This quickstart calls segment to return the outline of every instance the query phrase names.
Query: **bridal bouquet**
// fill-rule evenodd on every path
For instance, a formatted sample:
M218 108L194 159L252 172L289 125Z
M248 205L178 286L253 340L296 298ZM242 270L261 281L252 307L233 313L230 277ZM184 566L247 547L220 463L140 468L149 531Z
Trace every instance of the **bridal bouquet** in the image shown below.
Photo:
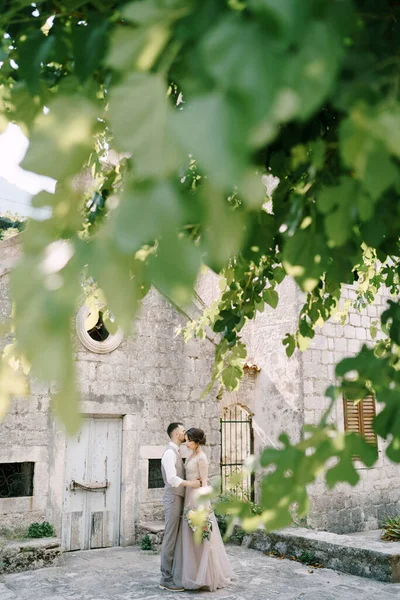
M184 516L190 528L193 532L198 541L202 542L210 539L212 530L212 521L211 516L212 512L211 509L204 508L194 509L189 506L184 510ZM201 537L199 536L201 531Z

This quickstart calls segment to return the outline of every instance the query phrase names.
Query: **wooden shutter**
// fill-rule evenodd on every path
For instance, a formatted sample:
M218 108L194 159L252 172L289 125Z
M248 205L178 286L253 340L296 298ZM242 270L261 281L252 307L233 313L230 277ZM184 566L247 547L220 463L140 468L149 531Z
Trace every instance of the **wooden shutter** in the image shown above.
M363 435L367 442L377 447L377 437L373 429L373 421L376 414L375 407L375 398L371 395L360 401L356 402L343 398L344 404L344 422L346 431L352 431Z

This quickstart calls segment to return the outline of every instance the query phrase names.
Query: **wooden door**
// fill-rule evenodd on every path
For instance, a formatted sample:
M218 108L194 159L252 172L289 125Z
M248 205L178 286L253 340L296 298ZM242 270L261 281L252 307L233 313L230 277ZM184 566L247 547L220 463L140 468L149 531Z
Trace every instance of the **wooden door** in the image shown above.
M122 419L102 418L86 418L83 423L81 431L77 436L67 440L62 527L62 546L64 550L79 550L108 547L119 545L120 508Z

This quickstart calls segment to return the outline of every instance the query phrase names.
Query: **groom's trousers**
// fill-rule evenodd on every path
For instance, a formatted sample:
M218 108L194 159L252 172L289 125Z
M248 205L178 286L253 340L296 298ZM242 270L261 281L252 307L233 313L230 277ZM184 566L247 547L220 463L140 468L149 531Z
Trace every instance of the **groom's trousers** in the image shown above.
M161 552L161 564L162 582L167 583L173 583L173 573L172 573L175 551L181 520L184 500L183 496L177 495L170 493L165 493L163 499L163 503L165 511L165 528Z

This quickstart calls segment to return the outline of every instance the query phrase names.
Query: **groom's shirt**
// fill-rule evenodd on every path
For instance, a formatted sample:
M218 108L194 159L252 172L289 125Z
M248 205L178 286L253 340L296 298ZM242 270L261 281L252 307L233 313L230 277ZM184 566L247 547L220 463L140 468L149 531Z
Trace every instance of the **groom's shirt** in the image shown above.
M181 485L183 479L178 476L176 471L177 451L179 454L179 446L172 442L171 441L169 445L164 453L162 459L162 465L164 469L166 479L168 484L173 487L177 487Z

